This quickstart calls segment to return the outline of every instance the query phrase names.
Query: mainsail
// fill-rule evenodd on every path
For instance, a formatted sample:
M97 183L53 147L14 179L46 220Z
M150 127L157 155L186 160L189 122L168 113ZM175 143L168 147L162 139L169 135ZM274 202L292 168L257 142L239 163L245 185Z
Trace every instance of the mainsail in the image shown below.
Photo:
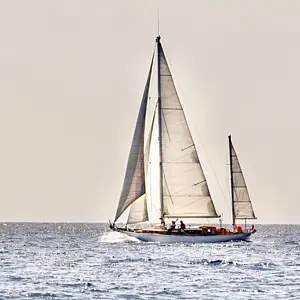
M144 158L144 140L145 122L148 98L151 75L152 71L153 59L154 55L153 55L148 76L141 103L137 120L133 138L129 155L125 176L122 190L116 214L114 221L115 222L132 203L139 199L139 202L144 202L140 198L144 196L146 192L145 187L145 181Z
M159 118L161 163L162 199L161 203L162 209L162 217L183 217L187 218L200 217L218 217L210 193L205 176L200 163L194 142L191 135L172 77L159 37L158 36L157 41L158 69Z
M231 171L231 181L232 203L233 225L235 225L235 219L256 219L251 202L246 184L239 161L232 143L231 140L231 136L229 136L230 163Z

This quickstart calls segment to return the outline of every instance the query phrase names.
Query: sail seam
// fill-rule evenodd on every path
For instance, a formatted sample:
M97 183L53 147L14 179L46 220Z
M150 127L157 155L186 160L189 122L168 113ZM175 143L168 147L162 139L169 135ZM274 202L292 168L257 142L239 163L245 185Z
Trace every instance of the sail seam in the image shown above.
M166 164L194 164L198 165L198 163L196 162L171 162L173 161L169 162L165 161L161 163Z
M177 213L175 212L178 210L182 210L181 209L189 206L197 202L197 200L194 201L189 203L178 208L176 208L178 209L173 212Z
M164 197L170 197L172 196L174 198L187 197L191 198L195 197L200 198L207 198L210 196L205 196L198 194L200 195L195 194L197 195L184 194L186 195L177 195L171 194L173 195L164 195Z
M178 111L182 111L182 108L160 108L163 110L171 110Z
M170 218L219 218L220 216L218 215L214 216L198 215L186 214L188 215L181 214L183 215L165 215L165 217Z
M194 144L191 145L181 149L181 151L183 151L190 148L194 146Z
M170 143L171 141L171 139L169 131L167 127L167 123L166 122L164 113L162 111L162 107L161 110L164 123L166 130L169 140ZM162 156L162 160L163 162L163 158ZM161 136L160 138L162 138Z
M240 200L236 199L238 200L234 200L235 202L244 203L249 203L249 201L244 200Z
M173 205L174 203L174 202L172 198L173 197L170 192L170 191L166 178L164 170L161 171L163 171L163 175L165 183L167 190L167 191L169 194L165 196L171 197L170 198Z

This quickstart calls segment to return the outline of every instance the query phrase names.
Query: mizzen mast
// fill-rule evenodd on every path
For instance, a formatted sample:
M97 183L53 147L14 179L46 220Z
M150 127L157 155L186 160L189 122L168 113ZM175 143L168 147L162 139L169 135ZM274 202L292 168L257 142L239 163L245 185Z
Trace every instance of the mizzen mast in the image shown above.
M231 135L228 136L229 144L229 148L230 166L230 173L231 191L232 209L232 224L234 228L235 226L235 217L234 200L234 189L233 174L232 157L232 148Z

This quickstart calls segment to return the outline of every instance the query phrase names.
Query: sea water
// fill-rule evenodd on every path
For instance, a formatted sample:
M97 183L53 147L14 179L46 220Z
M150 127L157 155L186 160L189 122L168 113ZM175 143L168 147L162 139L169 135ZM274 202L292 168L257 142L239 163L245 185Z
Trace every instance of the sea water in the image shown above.
M220 244L172 244L144 243L107 229L107 224L7 223L0 223L0 299L170 299L300 299L300 225L256 225L257 233L252 237L253 242L232 242Z

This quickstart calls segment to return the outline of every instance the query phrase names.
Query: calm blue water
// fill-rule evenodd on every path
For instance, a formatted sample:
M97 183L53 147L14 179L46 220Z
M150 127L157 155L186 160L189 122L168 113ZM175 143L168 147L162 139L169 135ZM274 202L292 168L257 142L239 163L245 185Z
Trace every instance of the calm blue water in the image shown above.
M106 233L106 224L58 224L0 223L0 299L166 299L300 299L300 225L271 225L257 226L258 232L254 235L252 243L239 242L222 244L204 244L188 245L180 244L168 245L138 242L123 237L117 233Z

